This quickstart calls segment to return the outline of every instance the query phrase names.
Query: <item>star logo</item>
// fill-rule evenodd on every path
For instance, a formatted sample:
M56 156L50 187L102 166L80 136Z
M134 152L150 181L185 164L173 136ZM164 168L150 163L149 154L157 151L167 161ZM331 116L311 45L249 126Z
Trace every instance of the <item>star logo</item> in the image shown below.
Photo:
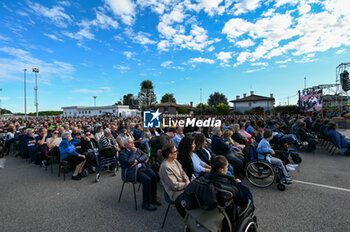
M143 116L143 124L144 128L160 128L161 126L161 111L160 113L158 108L157 111L144 111Z
M153 116L151 120L152 122L154 119L158 119L158 117L162 114L158 111L160 110L158 108L157 111L153 113L151 113Z

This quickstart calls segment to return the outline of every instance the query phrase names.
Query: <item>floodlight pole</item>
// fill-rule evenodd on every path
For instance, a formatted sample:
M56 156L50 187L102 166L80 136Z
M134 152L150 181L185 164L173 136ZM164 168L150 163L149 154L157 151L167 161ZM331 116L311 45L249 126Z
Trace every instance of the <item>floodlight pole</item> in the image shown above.
M24 106L25 118L27 117L27 113L26 102L26 73L27 69L22 70L24 71Z
M39 69L37 68L33 68L32 71L33 72L35 73L35 89L34 87L35 93L35 99L36 113L36 117L38 117L38 98L37 93L38 89L37 82L37 74L39 71Z
M304 89L306 89L306 77L304 77Z
M93 96L94 100L94 106L96 106L96 100L97 96Z
M1 101L1 97L0 100L0 117L2 114ZM0 88L0 91L2 91L2 88Z

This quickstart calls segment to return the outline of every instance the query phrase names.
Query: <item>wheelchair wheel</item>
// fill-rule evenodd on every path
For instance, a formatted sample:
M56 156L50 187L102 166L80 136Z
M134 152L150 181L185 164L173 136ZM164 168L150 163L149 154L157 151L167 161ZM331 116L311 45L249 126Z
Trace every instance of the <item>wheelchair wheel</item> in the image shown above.
M86 177L90 174L89 173L88 169L83 169L82 173L81 171L82 176Z
M100 178L100 173L97 173L95 178L96 182L99 182Z
M285 185L280 183L278 183L277 186L278 190L283 191L287 190L286 189Z
M275 180L276 177L274 169L270 163L263 161L251 161L246 165L245 172L247 178L249 182L253 185L257 187L264 188L269 186L273 184Z
M302 162L302 158L299 156L292 156L292 159L295 164L298 164Z
M258 227L256 222L255 222L253 218L249 217L248 217L244 219L239 228L237 231L240 232L256 232L258 231Z

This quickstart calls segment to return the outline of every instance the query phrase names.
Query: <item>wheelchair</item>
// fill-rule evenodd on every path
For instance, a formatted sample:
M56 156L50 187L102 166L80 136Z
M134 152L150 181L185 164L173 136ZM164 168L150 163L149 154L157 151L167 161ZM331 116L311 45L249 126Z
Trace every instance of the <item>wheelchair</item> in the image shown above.
M113 169L113 173L115 177L117 174L118 168L118 164L116 156L108 157L104 157L99 153L97 148L89 150L89 151L94 153L93 154L96 160L97 170L97 172L95 178L96 182L99 182L100 180L100 171L104 168L109 168L110 165L115 165L115 168Z
M258 230L257 218L254 215L255 207L252 201L250 199L246 206L241 208L241 207L236 205L233 198L233 193L228 189L223 186L220 187L216 186L214 187L218 203L217 207L215 209L208 211L209 210L198 209L186 210L185 225L184 230L185 232L192 231L190 232L199 231L209 231L236 232L257 232Z
M257 151L251 147L251 152L252 160L246 164L244 171L246 177L249 182L254 186L260 188L266 188L270 186L276 182L278 190L285 191L286 187L283 181L285 178L282 171L277 166L270 163L266 160L266 156L270 153L260 153L265 156L264 160L258 159L257 155Z

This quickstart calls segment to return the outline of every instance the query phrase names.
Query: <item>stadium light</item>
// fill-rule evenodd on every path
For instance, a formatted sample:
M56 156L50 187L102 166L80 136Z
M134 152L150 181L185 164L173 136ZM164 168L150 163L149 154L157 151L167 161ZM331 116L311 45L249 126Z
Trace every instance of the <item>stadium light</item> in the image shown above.
M27 69L22 70L24 71L24 105L25 119L27 117L26 102L26 73Z
M35 99L36 113L36 117L38 117L38 98L37 93L38 89L37 82L37 73L39 73L39 69L37 68L33 68L32 71L33 72L35 73L35 86L34 91L35 89Z

